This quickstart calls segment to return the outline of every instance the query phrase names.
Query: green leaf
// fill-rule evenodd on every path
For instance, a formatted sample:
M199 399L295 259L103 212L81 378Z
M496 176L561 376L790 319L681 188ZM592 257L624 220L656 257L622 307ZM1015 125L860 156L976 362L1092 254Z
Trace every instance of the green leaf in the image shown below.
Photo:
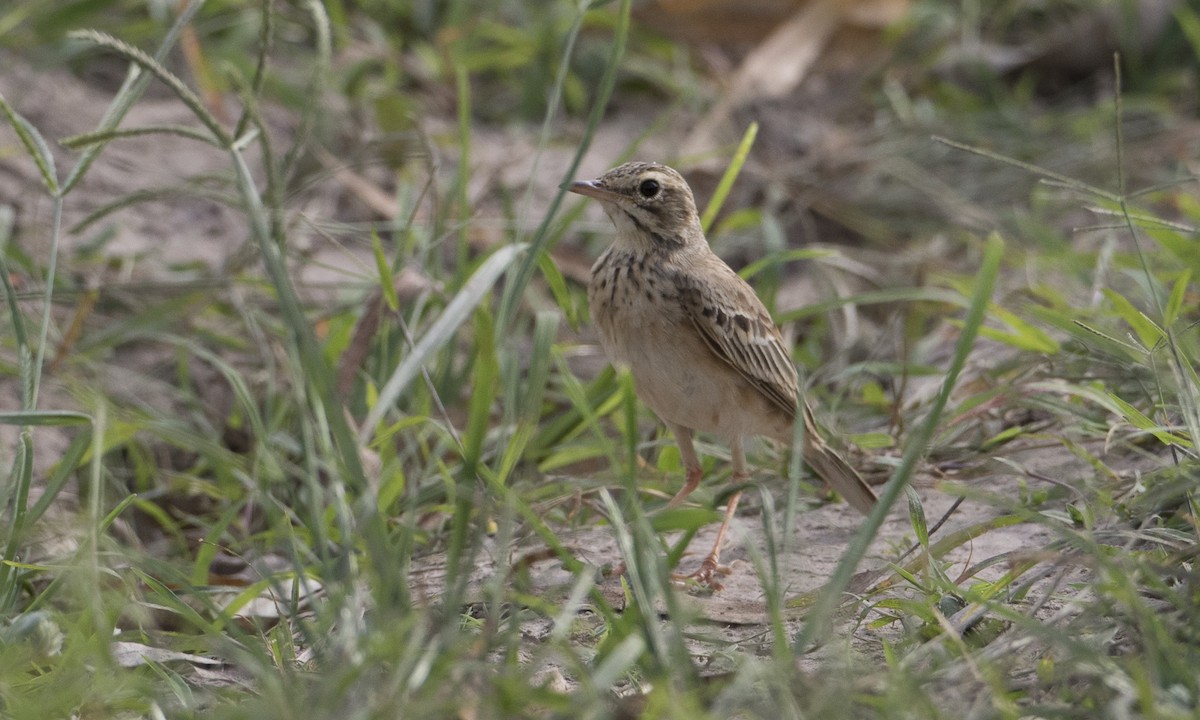
M371 246L380 282L381 292L390 311L395 312L399 309L399 302L389 263L384 252L381 240L377 232L373 230L371 234Z
M868 432L870 433L850 434L845 437L850 443L865 450L886 448L895 446L896 440L889 434L881 432Z
M928 528L922 504L919 496L911 486L906 486L905 490L908 506L910 522L919 543L923 549L928 550L929 540Z
M1175 283L1169 296L1164 310L1163 327L1170 328L1176 321L1179 317L1183 304L1192 273L1190 269L1185 269L1181 277L1179 277Z
M1192 447L1192 442L1182 437L1168 431L1164 427L1147 416L1128 402L1111 392L1107 392L1108 397L1115 405L1120 413L1130 424L1139 429L1150 433L1165 444L1188 448Z
M160 125L129 128L120 128L106 129L79 134L60 139L59 144L69 149L77 150L91 146L105 144L113 140L163 134L199 141L209 145L219 147L211 135L191 127L174 125Z
M517 425L516 429L503 445L503 453L497 466L495 474L495 483L502 485L506 483L508 478L524 454L526 448L535 435L537 429L536 424L529 422L522 422Z
M1024 428L1020 425L1013 425L1003 430L984 441L981 446L981 450L989 450L1014 438L1019 436L1024 432Z
M998 306L994 305L988 310L991 316L1008 326L1013 332L1005 332L991 328L984 327L980 329L980 334L1020 349L1046 354L1057 354L1060 349L1060 344L1042 330L1020 318L1012 312Z
M1102 292L1109 299L1118 315L1130 326L1145 349L1153 349L1165 336L1163 330L1147 316L1132 305L1130 301L1112 289L1104 288Z
M678 448L677 444L670 444L663 447L658 454L655 466L658 471L665 473L676 473L683 471L683 466L680 452Z
M565 278L549 253L542 252L538 258L538 266L557 304L573 330L578 331L581 324L580 314L570 292Z
M988 238L965 320L940 389L923 422L907 439L901 461L880 493L879 501L850 543L829 582L821 589L801 631L794 638L793 647L800 651L806 650L810 643L827 638L832 631L832 618L857 567L880 530L887 514L910 479L920 459L926 455L932 438L941 421L942 415L972 348L989 306L1004 253L1004 241L997 233Z
M943 288L921 287L917 288L897 288L866 292L842 298L835 298L822 302L816 303L778 314L775 321L781 325L807 318L819 316L846 305L862 306L871 305L891 305L908 302L932 302L965 307L966 299L957 292Z
M651 518L651 527L657 533L680 531L696 531L710 524L722 520L722 513L708 508L698 507L677 507L662 510Z
M552 239L550 231L554 218L566 195L565 184L573 180L584 155L590 146L600 123L604 117L608 102L615 87L629 32L632 0L620 0L616 26L609 47L609 53L601 79L594 86L594 103L589 113L584 132L560 185L530 243L533 253L517 266L505 285L498 313L498 327L501 332L509 332L516 317L520 300L533 273L533 267ZM558 76L559 81L565 77L570 58L569 53L582 26L586 10L581 10L567 35L561 70ZM557 104L561 82L556 83L543 128L550 129L552 116Z
M757 122L751 122L746 131L729 165L726 169L700 219L702 229L707 232L727 197L730 190L745 161L757 135L758 127Z
M758 227L762 220L763 214L760 208L742 208L731 212L724 217L715 230L711 233L714 238L730 232Z
M46 142L40 132L22 116L15 111L0 94L0 109L4 114L27 152L37 167L43 182L51 195L58 195L60 189L53 157Z
M1099 340L1104 345L1108 345L1105 350L1111 354L1121 357L1127 356L1131 359L1144 357L1145 349L1105 333L1080 321L1073 321L1073 326L1084 331L1095 337L1082 336L1078 338L1087 345L1093 340Z
M1174 7L1174 16L1190 45L1194 56L1200 57L1200 16L1185 2Z
M200 99L180 78L169 71L154 57L106 33L90 29L73 31L67 34L69 38L81 41L104 48L141 67L169 87L180 101L204 124L221 147L229 148L232 144L233 140Z
M422 366L453 337L459 326L466 321L478 304L489 295L492 288L507 268L526 248L525 244L504 245L486 259L466 282L437 319L424 333L416 344L400 363L379 392L379 399L371 408L361 427L359 439L362 444L366 444L385 413L394 406L399 397L418 374Z
M499 368L496 352L492 319L486 308L480 308L475 314L475 344L473 350L472 392L468 406L468 414L463 439L464 469L468 475L473 475L481 459L484 442L490 428L491 409L496 397Z
M1089 401L1105 409L1114 414L1119 415L1136 428L1150 433L1165 444L1188 448L1194 446L1190 439L1171 432L1152 420L1131 404L1105 389L1089 385L1070 383L1058 379L1029 383L1028 390L1035 393L1058 394L1065 394Z
M918 577L908 570L902 567L895 565L890 566L894 572L915 588L919 589L923 594L927 594L931 591L922 583ZM911 601L898 598L894 600L897 609L906 608Z
M524 392L519 398L523 420L536 425L541 416L543 401L550 374L550 369L554 340L557 334L560 314L553 311L543 311L536 314L533 340L528 367L526 373L526 386Z
M818 259L838 255L835 251L819 248L802 248L779 253L772 253L745 266L739 273L742 278L748 280L755 275L769 267L780 265L787 262L802 260Z
M92 422L92 417L84 413L73 411L16 411L0 412L0 424L24 426L63 426L89 424Z
M581 462L606 456L606 450L591 442L579 444L560 444L555 447L554 451L548 454L538 463L537 468L539 472L546 473Z
M71 443L56 464L50 478L45 484L44 490L32 508L25 513L24 524L29 525L37 521L62 489L73 476L74 472L78 467L91 443L91 428L76 434Z

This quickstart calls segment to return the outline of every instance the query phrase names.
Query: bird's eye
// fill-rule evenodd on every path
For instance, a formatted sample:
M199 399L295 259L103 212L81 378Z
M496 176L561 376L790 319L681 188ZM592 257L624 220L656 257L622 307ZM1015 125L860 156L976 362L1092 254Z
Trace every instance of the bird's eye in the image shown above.
M654 197L660 192L660 185L656 180L648 179L641 182L638 187L638 190L642 197L649 199Z

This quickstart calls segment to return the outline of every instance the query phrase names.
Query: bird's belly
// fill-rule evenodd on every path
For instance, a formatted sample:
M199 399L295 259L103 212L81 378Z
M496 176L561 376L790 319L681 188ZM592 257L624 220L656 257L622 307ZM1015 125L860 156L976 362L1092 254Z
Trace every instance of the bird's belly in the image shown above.
M731 439L751 435L766 435L782 439L791 438L792 415L782 411L731 366L712 352L686 314L674 284L655 272L653 264L638 256L612 255L610 250L597 261L589 288L589 305L605 351L612 361L627 365L632 371L640 399L665 422Z
M629 367L634 378L639 398L665 422L731 439L751 435L764 435L780 438L791 438L791 421L730 366L715 356L699 337L689 320L659 310L655 313L633 311L616 313L612 322L601 325L601 338L610 358Z
M697 372L689 368L696 361L679 358L678 362L631 364L639 396L660 418L669 423L731 439L754 435L764 435L780 438L790 437L790 421L755 390L735 374L723 371L713 374Z

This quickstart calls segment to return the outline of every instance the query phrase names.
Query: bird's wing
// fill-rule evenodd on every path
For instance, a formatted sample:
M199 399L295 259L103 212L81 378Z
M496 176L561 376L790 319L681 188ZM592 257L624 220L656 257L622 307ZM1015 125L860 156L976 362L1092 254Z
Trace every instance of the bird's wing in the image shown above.
M729 364L775 405L793 417L796 409L797 374L782 337L769 314L750 286L731 269L713 256L714 262L701 274L680 275L677 283L685 311L704 342L716 356ZM714 274L726 275L712 283ZM699 282L697 277L707 277L709 281Z
M703 270L703 274L681 274L676 282L685 311L701 337L714 354L733 367L770 401L790 416L795 418L798 381L796 371L779 330L751 287L727 266L713 256L714 263ZM805 436L803 455L814 471L864 514L869 513L876 500L874 493L853 467L825 443L806 401L803 405ZM697 277L706 277L708 282L698 282Z

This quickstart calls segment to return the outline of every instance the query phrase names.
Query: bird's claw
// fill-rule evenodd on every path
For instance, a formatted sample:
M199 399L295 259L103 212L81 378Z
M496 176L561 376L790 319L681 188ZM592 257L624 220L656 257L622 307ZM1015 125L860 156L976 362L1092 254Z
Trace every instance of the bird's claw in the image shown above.
M694 583L714 591L720 591L725 588L714 576L728 576L732 574L732 568L718 564L716 557L710 555L703 560L699 568L689 575L673 574L672 579L684 585Z

